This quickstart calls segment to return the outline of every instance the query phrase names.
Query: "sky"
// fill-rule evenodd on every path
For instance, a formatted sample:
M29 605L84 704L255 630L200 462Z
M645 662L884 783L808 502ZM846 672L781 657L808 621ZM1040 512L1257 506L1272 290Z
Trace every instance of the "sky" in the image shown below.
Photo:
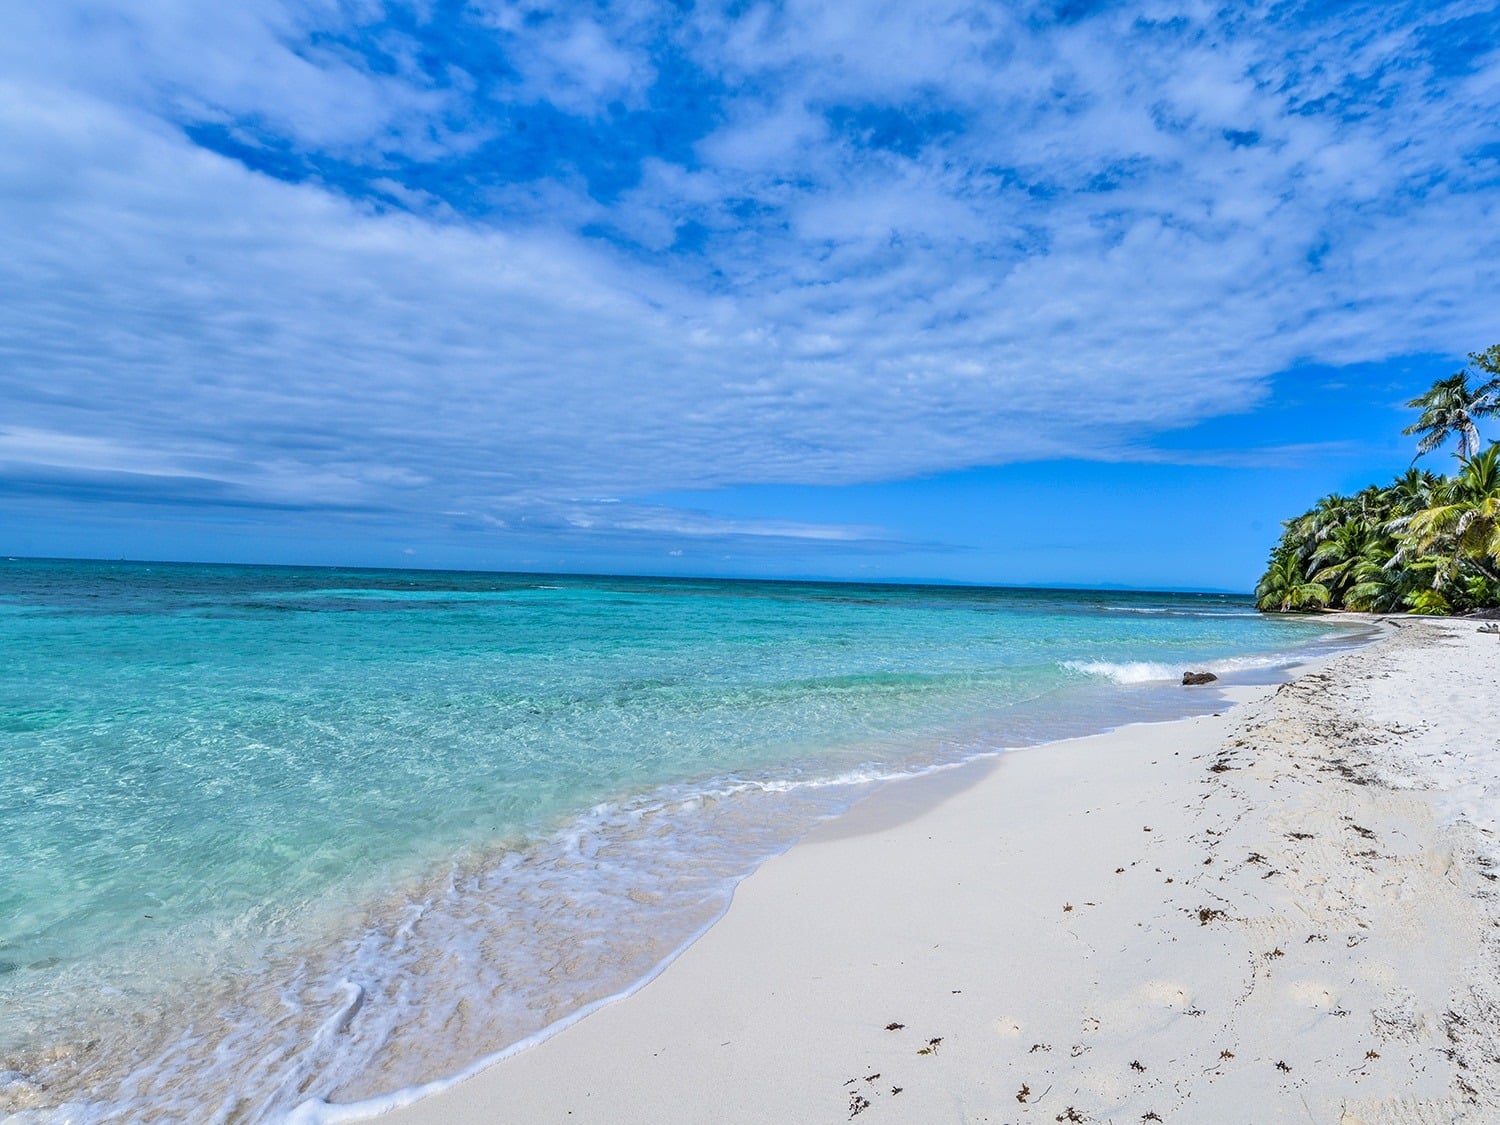
M1280 525L1324 494L1390 478L1412 460L1408 400L1500 338L1500 10L1494 3L896 2L377 0L53 0L10 8L0 57L0 552L13 555L1250 590Z

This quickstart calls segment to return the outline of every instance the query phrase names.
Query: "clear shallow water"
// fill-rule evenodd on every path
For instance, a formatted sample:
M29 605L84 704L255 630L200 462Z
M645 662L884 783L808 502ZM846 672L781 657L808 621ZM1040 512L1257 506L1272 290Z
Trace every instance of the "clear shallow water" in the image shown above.
M641 979L723 909L733 882L821 818L842 810L872 783L997 750L1213 705L1172 683L1187 666L1256 677L1347 633L1257 616L1246 599L1213 596L15 561L0 563L0 857L0 1109L82 1120L274 1120L309 1099L348 1102L451 1073Z

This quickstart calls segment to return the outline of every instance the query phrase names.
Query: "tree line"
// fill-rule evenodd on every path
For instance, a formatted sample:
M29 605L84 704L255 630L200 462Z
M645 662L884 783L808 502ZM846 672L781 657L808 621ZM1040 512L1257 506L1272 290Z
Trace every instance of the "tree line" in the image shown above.
M1372 485L1351 496L1332 494L1319 500L1310 510L1286 523L1255 592L1259 610L1267 612L1304 612L1325 609L1450 615L1500 605L1500 441L1483 448L1477 422L1500 413L1500 346L1469 355L1469 365L1406 404L1421 414L1403 433L1419 436L1412 467L1385 487ZM1416 468L1414 461L1457 438L1458 469L1451 477Z

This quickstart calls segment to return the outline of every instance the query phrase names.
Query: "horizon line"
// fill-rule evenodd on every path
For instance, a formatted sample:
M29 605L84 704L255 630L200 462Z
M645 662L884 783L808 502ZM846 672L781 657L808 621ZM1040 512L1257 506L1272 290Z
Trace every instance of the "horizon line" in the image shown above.
M428 574L505 575L605 579L633 579L663 581L721 581L772 584L816 584L842 586L882 586L912 588L962 588L982 590L1019 590L1088 593L1167 594L1253 598L1253 592L1219 587L1156 587L1125 584L986 582L926 577L853 578L806 575L773 577L738 574L675 574L640 571L540 570L358 564L243 562L191 559L157 559L85 556L38 556L5 554L5 562L91 563L142 566L186 566L299 570L368 571L397 574L414 572Z

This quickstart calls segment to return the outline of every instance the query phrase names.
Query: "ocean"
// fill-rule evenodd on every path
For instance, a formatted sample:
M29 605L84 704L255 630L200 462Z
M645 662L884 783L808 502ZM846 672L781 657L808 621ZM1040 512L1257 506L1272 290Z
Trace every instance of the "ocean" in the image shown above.
M1221 595L13 560L0 562L0 1109L26 1121L317 1121L448 1076L553 1031L598 1003L638 987L724 911L736 881L878 784L1069 736L1216 709L1215 689L1180 687L1181 671L1206 667L1230 682L1275 680L1288 665L1360 639L1350 628L1257 615L1249 598Z

